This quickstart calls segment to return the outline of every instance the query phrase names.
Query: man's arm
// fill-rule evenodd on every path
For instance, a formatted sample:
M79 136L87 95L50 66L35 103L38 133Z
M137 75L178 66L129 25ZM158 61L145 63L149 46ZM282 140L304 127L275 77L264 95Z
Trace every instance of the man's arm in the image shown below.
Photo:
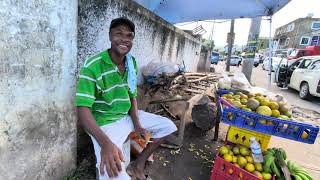
M136 97L134 97L130 99L131 101L131 107L129 111L129 114L132 120L135 130L135 132L139 135L137 136L142 136L142 139L143 137L146 141L148 139L147 137L149 132L141 126L138 114L138 107Z
M138 115L138 107L136 97L134 97L130 99L131 103L131 107L129 111L129 114L132 120L133 124L136 130L136 128L141 128L141 126Z
M77 110L79 121L86 131L96 139L99 144L101 148L100 172L100 174L104 175L104 170L106 165L107 172L110 178L111 177L116 177L121 170L121 161L125 161L122 159L124 159L121 151L116 145L115 146L109 138L100 128L96 123L88 107L78 107Z
M96 123L88 107L78 107L77 110L78 115L80 124L81 124L86 131L95 138L101 147L106 145L110 143L111 141L108 137L99 127Z

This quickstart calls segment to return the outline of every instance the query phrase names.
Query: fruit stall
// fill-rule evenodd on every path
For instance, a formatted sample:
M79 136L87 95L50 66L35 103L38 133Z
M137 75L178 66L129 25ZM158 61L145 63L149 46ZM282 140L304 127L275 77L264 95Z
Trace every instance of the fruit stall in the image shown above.
M220 82L217 86L217 93L221 122L225 123L230 125L226 138L226 144L220 148L215 160L211 178L211 180L233 179L256 180L260 179L269 180L273 179L278 180L311 180L313 179L305 169L294 163L287 157L285 149L281 148L269 148L268 146L272 135L303 143L313 144L319 132L319 126L315 126L310 124L294 121L290 107L286 102L285 99L270 95L270 93L250 92L251 88L233 88ZM257 141L262 153L263 162L255 162L252 156L253 152L250 147L250 142L252 143L252 136Z

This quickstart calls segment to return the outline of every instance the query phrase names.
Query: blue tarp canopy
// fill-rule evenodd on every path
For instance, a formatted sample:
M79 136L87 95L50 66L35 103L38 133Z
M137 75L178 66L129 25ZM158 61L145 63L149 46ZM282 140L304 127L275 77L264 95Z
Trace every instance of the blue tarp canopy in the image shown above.
M290 0L134 0L146 8L153 12L167 21L171 23L177 23L203 20L222 19L251 18L261 16L268 16L272 15L286 5Z

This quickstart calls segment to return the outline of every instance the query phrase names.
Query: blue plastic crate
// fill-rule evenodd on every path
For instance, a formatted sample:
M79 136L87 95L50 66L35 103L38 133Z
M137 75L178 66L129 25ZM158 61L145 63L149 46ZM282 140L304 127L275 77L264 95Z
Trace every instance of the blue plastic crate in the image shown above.
M259 132L293 140L301 142L310 144L314 144L315 141L319 132L320 127L308 124L293 121L289 120L285 120L273 117L265 116L252 112L242 110L235 108L226 101L220 98L220 105L222 113L221 118L224 123L243 128ZM223 90L224 91L219 90L218 95L220 96L231 91ZM308 135L306 139L302 138L302 135L305 131Z

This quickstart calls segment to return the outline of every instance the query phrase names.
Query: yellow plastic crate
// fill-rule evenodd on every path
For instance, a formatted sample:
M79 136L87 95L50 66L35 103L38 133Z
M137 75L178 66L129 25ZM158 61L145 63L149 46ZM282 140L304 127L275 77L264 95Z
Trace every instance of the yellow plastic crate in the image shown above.
M262 150L265 151L268 147L271 137L271 135L261 133L240 128L234 126L230 126L227 135L227 141L238 144L244 145L248 147L250 147L250 139L253 135L260 144Z

